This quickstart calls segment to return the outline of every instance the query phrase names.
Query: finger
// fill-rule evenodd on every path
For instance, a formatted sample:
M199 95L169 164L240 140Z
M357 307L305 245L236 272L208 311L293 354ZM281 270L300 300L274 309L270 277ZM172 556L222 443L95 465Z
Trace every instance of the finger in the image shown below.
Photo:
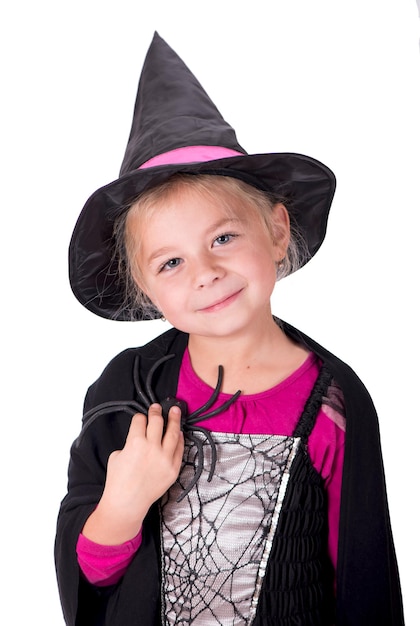
M177 445L175 449L174 456L173 454L174 463L178 465L178 469L180 467L182 462L184 451L184 436L181 430L179 433Z
M181 425L181 410L179 406L174 405L169 409L167 425L167 430L175 430L177 433L180 429Z
M144 414L137 413L132 418L127 437L126 441L133 438L138 436L142 437L146 437L147 422L147 418Z
M111 452L108 458L108 464L113 462L113 460L114 460L121 454L121 450L116 450L112 452Z
M162 414L162 409L160 405L155 403L149 407L146 434L147 439L153 441L161 441L162 439L164 427L164 420Z
M181 409L177 406L172 406L169 411L167 424L166 431L163 438L162 443L162 447L169 452L174 453L178 445L181 445L183 450L183 438L181 430ZM181 439L181 444L179 443Z

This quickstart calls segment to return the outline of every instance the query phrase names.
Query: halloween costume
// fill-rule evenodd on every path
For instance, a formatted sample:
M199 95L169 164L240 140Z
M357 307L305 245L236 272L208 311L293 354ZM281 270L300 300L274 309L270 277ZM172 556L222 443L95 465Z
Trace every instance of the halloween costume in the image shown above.
M67 624L119 626L192 623L198 613L208 610L208 623L294 626L335 624L339 626L399 626L403 624L402 603L388 511L376 412L362 383L348 366L291 326L278 322L288 336L317 355L324 365L293 437L247 438L216 434L215 441L203 430L197 435L185 423L185 434L189 436L179 481L149 512L143 524L141 546L123 577L116 585L101 589L87 583L79 572L75 547L81 529L101 498L109 453L124 446L131 418L153 373L154 397L160 402L176 394L181 359L188 342L188 335L173 329L141 348L126 351L114 359L88 393L85 406L87 421L72 448L69 470L69 490L61 506L56 537L56 564L61 600ZM144 64L135 108L133 124L119 179L97 191L87 202L76 225L70 247L70 281L76 297L95 314L121 320L146 319L144 310L128 311L123 286L118 280L113 229L115 220L139 194L178 173L232 176L267 192L273 198L286 197L291 218L299 228L313 257L325 236L327 218L335 187L335 177L327 167L308 156L289 154L247 155L236 139L233 129L227 124L190 71L156 34ZM222 483L236 482L223 471L231 464L234 477L242 466L235 455L241 447L256 462L251 493L259 492L256 483L262 457L271 459L260 519L252 511L249 521L256 538L251 551L231 559L230 589L194 608L179 604L194 601L180 590L186 570L194 574L190 555L214 560L205 587L214 594L212 579L223 566L223 551L216 557L210 543L197 550L203 537L196 534L191 550L176 543L190 525L181 524L181 510L198 507L198 520L208 515L204 498ZM336 601L332 593L332 572L326 557L326 503L322 481L308 459L306 444L321 404L328 395L333 380L343 393L347 424L340 517ZM228 517L240 525L247 514L233 504ZM235 579L235 572L252 564L247 584ZM208 470L216 481L202 492ZM222 462L212 458L213 444L221 454ZM176 504L185 495L183 509Z
M343 478L337 580L337 625L380 626L403 624L398 575L389 520L376 416L368 393L351 369L324 349L291 327L284 325L284 329L291 337L307 346L321 358L343 391L346 410L346 448ZM101 496L107 461L110 452L123 446L130 421L129 415L118 413L107 417L107 427L98 420L74 443L69 471L69 492L62 504L57 532L56 553L61 597L67 623L102 623L98 617L107 610L107 625L158 624L160 611L160 565L159 514L157 506L153 507L144 523L141 548L121 581L116 587L101 589L88 585L79 575L75 552L78 534ZM166 363L156 381L156 395L160 398L175 392L179 363L188 337L173 329L140 349L143 378L153 363L166 354L175 352L176 358ZM129 350L113 360L97 383L89 391L86 402L87 409L117 397L134 399L136 395L132 380L132 366L137 350ZM254 623L269 624L267 614L262 613Z

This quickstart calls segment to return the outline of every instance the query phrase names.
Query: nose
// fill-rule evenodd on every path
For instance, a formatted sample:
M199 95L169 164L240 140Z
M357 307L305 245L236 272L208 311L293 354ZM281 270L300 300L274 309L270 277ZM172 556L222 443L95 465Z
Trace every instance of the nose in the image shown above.
M194 288L199 289L210 286L219 280L224 276L225 272L219 261L215 257L210 254L202 255L193 261Z

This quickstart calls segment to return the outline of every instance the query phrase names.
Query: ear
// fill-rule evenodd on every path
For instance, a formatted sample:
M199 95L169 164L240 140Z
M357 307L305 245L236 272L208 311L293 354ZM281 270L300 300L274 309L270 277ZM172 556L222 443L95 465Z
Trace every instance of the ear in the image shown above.
M290 239L290 220L288 212L283 203L276 203L272 210L272 226L273 242L278 251L279 255L278 260L282 260L286 254Z

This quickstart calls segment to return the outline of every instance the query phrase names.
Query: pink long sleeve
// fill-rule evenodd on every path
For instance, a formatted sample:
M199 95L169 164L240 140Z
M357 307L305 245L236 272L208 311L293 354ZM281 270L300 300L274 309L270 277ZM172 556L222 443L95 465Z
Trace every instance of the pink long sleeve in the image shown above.
M79 565L86 578L89 582L98 586L102 586L115 584L124 574L141 544L142 532L141 529L137 536L130 540L122 544L114 546L108 546L95 543L80 534L77 542L76 549Z

